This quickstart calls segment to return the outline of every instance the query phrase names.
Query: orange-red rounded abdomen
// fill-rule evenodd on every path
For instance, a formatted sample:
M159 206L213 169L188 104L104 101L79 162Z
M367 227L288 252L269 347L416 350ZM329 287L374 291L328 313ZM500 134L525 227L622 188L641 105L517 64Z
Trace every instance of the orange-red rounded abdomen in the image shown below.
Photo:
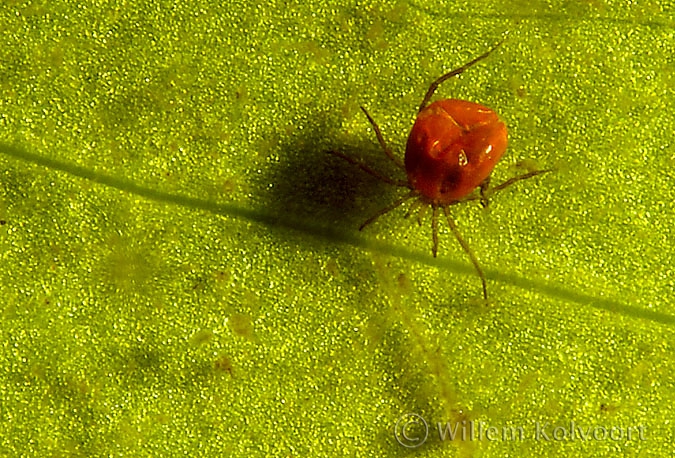
M409 184L430 202L443 205L459 200L468 195L488 177L506 150L507 144L507 130L505 125L493 110L477 103L454 99L445 99L434 102L422 110L418 115L407 142L404 162L408 178Z

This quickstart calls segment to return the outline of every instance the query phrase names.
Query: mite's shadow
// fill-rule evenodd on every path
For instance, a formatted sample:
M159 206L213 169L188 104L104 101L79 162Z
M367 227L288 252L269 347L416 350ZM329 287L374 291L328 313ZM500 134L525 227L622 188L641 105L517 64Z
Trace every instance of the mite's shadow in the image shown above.
M267 191L259 196L263 204L270 213L291 216L295 219L307 220L322 225L355 231L365 219L392 201L400 192L394 187L379 181L353 165L329 153L333 149L352 157L361 159L386 175L399 179L405 178L401 171L396 169L384 155L375 140L368 139L368 126L364 122L363 135L348 135L328 126L324 117L313 117L312 124L305 126L283 140L278 147L279 162L268 169L263 181L269 184Z

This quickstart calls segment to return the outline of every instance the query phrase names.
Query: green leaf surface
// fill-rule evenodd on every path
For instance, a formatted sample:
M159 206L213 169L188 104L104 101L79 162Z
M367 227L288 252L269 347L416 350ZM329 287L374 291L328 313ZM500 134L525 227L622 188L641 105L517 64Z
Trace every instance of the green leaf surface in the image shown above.
M0 455L5 456L410 456L670 456L673 441L675 288L674 177L675 7L669 2L325 2L308 2L4 2L0 10L0 282L2 297L0 372ZM439 258L431 257L430 217L405 219L404 206L358 233L359 224L402 194L325 152L338 149L399 180L405 177L384 156L359 106L367 107L397 155L401 155L419 103L431 80L489 50L506 35L506 42L487 59L441 87L436 96L473 100L495 109L509 126L509 149L493 175L500 182L526 167L555 167L555 172L524 181L495 196L487 210L472 202L452 207L453 216L486 273L491 302L483 303L479 279L449 229L441 227Z

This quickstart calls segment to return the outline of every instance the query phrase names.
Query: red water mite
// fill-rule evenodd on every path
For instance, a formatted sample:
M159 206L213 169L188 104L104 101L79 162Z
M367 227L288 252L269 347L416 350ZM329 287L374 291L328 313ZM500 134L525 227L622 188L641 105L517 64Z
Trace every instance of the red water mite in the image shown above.
M431 98L440 84L452 77L460 74L489 55L501 45L503 41L488 51L460 67L441 76L430 85L418 109L418 114L407 141L404 162L395 156L384 140L380 128L364 107L360 107L375 131L378 141L388 158L406 173L407 180L392 179L373 169L365 163L337 151L329 152L357 166L385 183L408 188L410 192L375 214L361 225L360 231L381 216L413 198L417 199L411 210L430 206L432 210L432 252L435 258L438 250L438 227L439 209L443 211L452 232L470 259L481 280L484 300L488 299L486 279L476 257L460 234L456 224L449 212L449 207L458 203L478 200L484 207L488 206L490 196L519 181L539 175L551 170L536 170L513 177L496 186L490 187L490 175L507 148L507 128L493 110L478 103L455 99L442 99L429 104Z

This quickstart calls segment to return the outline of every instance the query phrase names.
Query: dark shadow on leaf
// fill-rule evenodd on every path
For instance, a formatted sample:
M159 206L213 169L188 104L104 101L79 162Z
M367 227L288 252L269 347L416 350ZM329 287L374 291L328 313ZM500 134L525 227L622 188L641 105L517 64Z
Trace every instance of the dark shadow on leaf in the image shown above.
M382 182L364 172L357 167L329 153L333 149L355 158L359 158L384 174L399 179L405 178L401 171L388 164L378 144L361 136L336 135L328 126L325 117L313 117L311 123L295 130L295 134L285 136L278 148L279 161L267 169L264 181L273 185L259 196L270 214L290 215L294 218L319 221L332 226L352 231L375 212L395 199L400 193L399 189ZM364 121L364 133L367 133L368 122Z

